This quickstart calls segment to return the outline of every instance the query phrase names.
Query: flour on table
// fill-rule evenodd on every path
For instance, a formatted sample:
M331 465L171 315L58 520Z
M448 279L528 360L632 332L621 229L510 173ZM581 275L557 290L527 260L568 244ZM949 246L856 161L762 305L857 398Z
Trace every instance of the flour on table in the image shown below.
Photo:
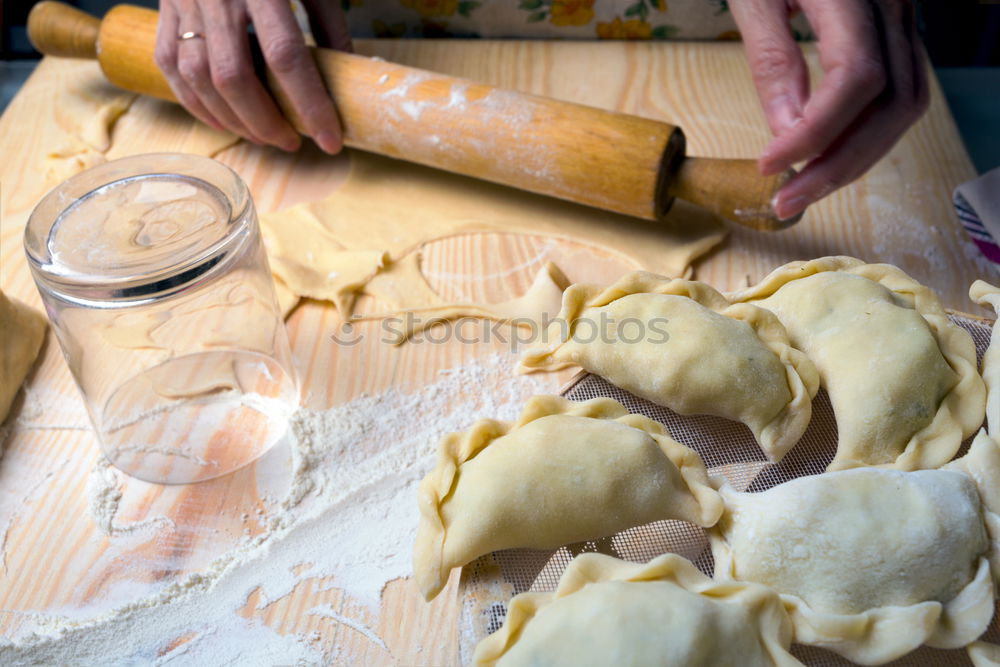
M88 484L88 507L97 526L105 535L115 535L128 534L158 526L167 526L175 529L176 525L169 517L157 516L123 525L115 521L122 497L120 477L121 473L102 457L92 470ZM172 455L174 450L168 450Z
M385 643L374 631L360 623L333 610L329 603L315 607L307 612L308 615L328 618L343 624L355 630L363 635L370 641L383 649L389 650Z
M511 357L496 355L442 372L437 382L408 394L393 388L377 396L364 396L326 411L299 410L293 417L290 444L293 474L285 497L274 499L263 516L267 530L243 540L204 569L110 610L99 601L70 613L33 613L33 629L13 640L0 640L0 663L7 665L46 664L127 664L190 665L238 663L242 665L301 664L352 664L349 650L324 644L317 634L282 635L255 617L245 618L246 605L252 593L261 596L254 613L283 598L308 579L345 593L351 603L341 608L319 603L306 613L345 627L340 632L361 633L372 648L391 657L392 648L375 630L381 593L387 582L410 576L412 545L417 523L416 484L434 464L437 442L444 433L465 429L480 416L514 419L526 397L545 389L539 378L513 376ZM99 463L90 480L89 496L95 519L112 540L143 527L152 535L172 529L162 518L152 520L159 525L119 523L115 516L119 497L117 472Z
M40 490L44 489L50 479L54 477L68 463L69 459L64 459L52 469L47 471L39 480L35 481L10 510L9 514L0 534L0 565L6 575L7 571L7 543L13 526L21 514L30 508L31 504L36 500Z

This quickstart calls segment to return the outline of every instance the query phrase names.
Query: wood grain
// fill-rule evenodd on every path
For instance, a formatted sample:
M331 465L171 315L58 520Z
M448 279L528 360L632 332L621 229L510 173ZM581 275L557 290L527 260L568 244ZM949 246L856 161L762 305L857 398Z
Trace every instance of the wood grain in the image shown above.
M25 394L16 404L5 456L0 464L0 530L5 532L6 560L0 576L0 632L9 637L28 621L30 612L83 605L101 599L125 600L140 591L197 571L241 538L242 516L260 507L252 468L213 482L187 487L159 487L128 479L123 489L122 522L160 515L172 517L178 528L129 537L107 538L96 529L86 507L86 485L99 451L57 345L50 338ZM690 155L754 157L769 138L739 46L716 44L665 44L388 41L358 43L359 52L453 75L676 123L687 130ZM964 293L975 277L992 277L992 268L978 260L950 208L950 189L974 173L936 83L929 113L866 178L811 208L797 228L771 235L736 229L726 245L696 266L699 277L723 289L754 282L779 263L838 252L895 263L940 291L946 306L977 313ZM244 612L280 632L320 632L320 644L358 658L359 664L456 665L457 577L432 605L424 604L408 580L392 582L385 590L380 614L363 608L336 589L321 591L323 581L308 579L287 596L258 611L252 594ZM340 321L329 307L308 302L288 321L294 355L305 384L307 406L321 409L393 387L408 392L437 379L439 371L494 353L509 354L505 346L431 345L337 347L327 335ZM32 206L52 184L37 166L61 136L52 111L61 85L80 72L65 61L46 58L0 120L0 287L15 297L39 304L21 250L21 229ZM628 268L612 255L580 243L498 233L455 236L428 245L424 255L429 281L446 296L499 301L521 294L545 259L553 259L575 280L609 281ZM324 196L345 178L346 162L308 148L293 156L240 143L219 156L245 178L261 212ZM195 126L184 114L160 102L141 100L118 122L112 152L117 155L169 149L184 150ZM347 626L304 613L323 602L361 619L385 640L386 651ZM545 378L553 392L571 373ZM815 53L807 52L815 73Z
M43 0L33 6L28 16L28 33L32 44L39 52L54 56L80 58L97 58L97 42L100 26L100 19L65 4L48 0Z

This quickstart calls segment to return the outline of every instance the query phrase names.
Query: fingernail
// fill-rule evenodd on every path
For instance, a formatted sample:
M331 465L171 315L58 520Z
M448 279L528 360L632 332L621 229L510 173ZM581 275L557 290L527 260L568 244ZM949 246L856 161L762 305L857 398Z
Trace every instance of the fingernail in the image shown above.
M779 95L769 101L768 108L768 116L771 120L773 134L778 135L797 125L801 120L801 110L793 99L788 95Z
M286 152L296 152L301 146L301 138L297 135L291 135L284 138L279 142L279 147Z
M771 204L776 216L781 220L785 220L792 217L801 212L807 207L809 202L805 196L797 196L786 199L782 199L779 192L772 200Z
M324 130L315 135L315 141L325 153L334 154L339 153L342 147L341 141L339 139L336 134L329 130Z

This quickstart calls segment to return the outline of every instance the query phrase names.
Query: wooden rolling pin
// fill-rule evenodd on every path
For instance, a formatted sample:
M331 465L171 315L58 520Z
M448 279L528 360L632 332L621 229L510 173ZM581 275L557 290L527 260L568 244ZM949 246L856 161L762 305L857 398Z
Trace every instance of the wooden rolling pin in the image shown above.
M685 157L685 139L681 128L657 121L503 89L357 55L315 48L312 54L339 110L347 146L649 220L661 220L676 196L703 207L723 217L754 229L773 230L787 227L800 219L778 220L769 204L774 194L793 172L762 178L753 160ZM59 2L46 0L33 6L28 23L29 38L38 50L49 55L97 59L108 80L125 89L176 102L167 81L153 60L158 12L130 5L115 6L101 20ZM267 75L271 91L295 128L303 128L273 76Z

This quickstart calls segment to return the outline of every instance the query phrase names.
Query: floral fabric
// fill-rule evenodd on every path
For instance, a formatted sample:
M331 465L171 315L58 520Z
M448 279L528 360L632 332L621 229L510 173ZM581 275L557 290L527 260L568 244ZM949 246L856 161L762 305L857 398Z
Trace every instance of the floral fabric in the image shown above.
M451 37L644 40L659 39L701 40L723 40L740 39L727 0L340 0L346 12L351 33L355 37ZM793 19L793 32L798 39L812 39L812 34L803 16Z

